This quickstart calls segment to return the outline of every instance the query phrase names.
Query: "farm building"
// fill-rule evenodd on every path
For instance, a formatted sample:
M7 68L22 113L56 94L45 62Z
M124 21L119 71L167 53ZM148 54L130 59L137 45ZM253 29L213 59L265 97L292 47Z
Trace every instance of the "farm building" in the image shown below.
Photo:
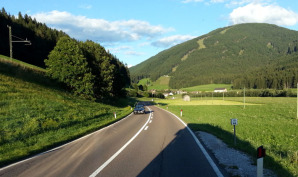
M223 93L221 92L227 92L227 89L225 88L215 88L214 91L215 92Z

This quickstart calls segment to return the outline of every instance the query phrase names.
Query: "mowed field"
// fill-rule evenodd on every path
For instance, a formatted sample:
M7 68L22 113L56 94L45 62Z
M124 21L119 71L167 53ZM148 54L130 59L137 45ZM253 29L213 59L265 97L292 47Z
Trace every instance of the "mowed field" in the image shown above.
M161 76L159 79L154 82L152 82L150 78L146 78L139 81L138 85L147 85L147 81L149 83L148 90L154 89L158 90L162 90L169 89L169 85L170 77L166 76Z
M191 129L195 131L203 131L211 133L224 141L230 146L245 152L255 159L257 147L263 145L266 150L267 155L265 158L265 167L274 170L280 176L298 176L298 122L296 110L297 108L297 98L273 97L262 98L258 97L247 97L244 105L243 98L238 97L228 98L206 98L201 98L193 99L188 103L179 98L174 99L154 100L159 106L172 112L180 116L180 110L183 109L183 114L182 119L187 122ZM232 118L238 118L238 124L236 127L237 143L234 147L233 138L233 126L229 123Z

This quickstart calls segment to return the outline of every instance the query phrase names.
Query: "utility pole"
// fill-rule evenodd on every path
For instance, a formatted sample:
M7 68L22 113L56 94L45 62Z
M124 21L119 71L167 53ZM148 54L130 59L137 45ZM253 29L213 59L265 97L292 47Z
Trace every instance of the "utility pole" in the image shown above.
M11 26L7 25L7 26L9 30L9 39L10 53L10 59L12 59L12 37L11 30Z
M13 51L12 47L13 49L12 43L15 42L19 42L28 43L24 45L31 45L31 42L28 40L27 39L25 40L16 36L12 35L11 26L7 25L7 26L9 30L9 39L10 53L10 59L14 58L13 57ZM12 39L12 37L14 37L18 39L20 40L14 41Z

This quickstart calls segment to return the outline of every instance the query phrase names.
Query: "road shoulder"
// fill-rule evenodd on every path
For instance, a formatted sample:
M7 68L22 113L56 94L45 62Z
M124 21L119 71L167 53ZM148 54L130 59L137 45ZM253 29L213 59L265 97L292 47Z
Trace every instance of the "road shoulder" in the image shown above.
M255 177L256 175L256 167L251 157L250 157L244 153L229 147L223 142L219 139L213 135L205 132L199 131L197 132L195 132L195 133L197 137L202 143L209 152L209 154L212 154L212 157L216 159L217 163L221 165L220 166L226 170L230 177L231 176L236 176ZM272 170L264 169L264 170L264 176L267 177L275 177L278 176L271 171Z

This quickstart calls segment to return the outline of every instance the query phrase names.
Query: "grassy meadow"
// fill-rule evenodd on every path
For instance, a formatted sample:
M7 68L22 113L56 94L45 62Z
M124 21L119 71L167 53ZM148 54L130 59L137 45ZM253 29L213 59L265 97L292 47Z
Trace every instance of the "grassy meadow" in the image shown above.
M152 82L150 78L145 78L139 81L138 84L139 85L146 85L147 83L148 80L150 84L149 83L148 90L154 89L158 90L162 90L169 89L169 85L170 77L163 76L162 75L159 79L154 82Z
M192 130L197 131L204 131L213 134L222 140L230 146L245 152L255 159L257 147L263 145L266 150L267 155L264 160L265 167L274 170L280 176L298 176L298 122L296 110L297 108L297 98L275 97L246 97L245 109L242 97L225 98L225 100L218 98L214 99L208 98L203 98L193 99L189 102L182 101L182 99L160 99L155 101L159 106L172 112L180 116L180 110L183 109L183 115L182 119L189 125ZM236 127L237 143L234 147L233 138L233 127L230 123L231 118L238 118L238 124Z
M40 75L35 72L38 68L29 69L25 66L17 67L2 62L0 65L0 167L45 150L72 140L91 132L97 130L122 118L131 113L130 105L134 105L134 100L117 100L117 102L106 104L96 102L83 99L66 92L58 87L48 85L52 81L43 82L38 80L46 80L45 76ZM114 119L113 112L117 112L117 119ZM39 78L32 82L32 77Z

